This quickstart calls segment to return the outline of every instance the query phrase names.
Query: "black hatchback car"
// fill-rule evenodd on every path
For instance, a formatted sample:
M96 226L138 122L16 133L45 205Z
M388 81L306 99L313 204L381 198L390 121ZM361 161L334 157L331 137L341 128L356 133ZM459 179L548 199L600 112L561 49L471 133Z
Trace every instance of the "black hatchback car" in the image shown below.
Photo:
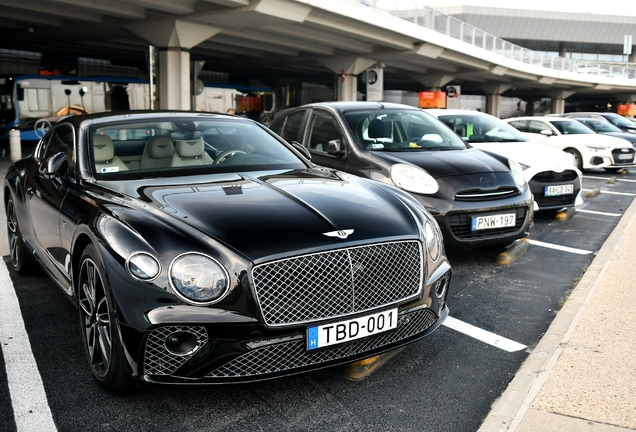
M527 235L533 220L533 198L519 163L498 155L471 148L459 137L438 120L416 108L404 105L372 102L326 102L312 104L280 111L270 127L288 142L297 142L307 148L316 164L337 169L399 187L408 192L424 205L437 220L445 236L445 244L450 247L464 245L506 244Z

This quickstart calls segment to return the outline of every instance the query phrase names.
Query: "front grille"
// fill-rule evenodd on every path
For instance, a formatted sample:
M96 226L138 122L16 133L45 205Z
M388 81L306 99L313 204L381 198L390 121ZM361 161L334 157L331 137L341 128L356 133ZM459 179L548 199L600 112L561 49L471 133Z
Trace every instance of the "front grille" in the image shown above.
M448 220L452 234L459 239L476 239L493 237L507 234L511 234L519 231L525 222L527 211L527 207L517 207L519 208L508 210L503 210L496 213L509 213L514 211L516 214L516 220L514 226L491 229L471 231L472 221L472 216L477 216L476 214L462 213L448 213ZM479 215L484 215L480 213Z
M147 341L144 356L144 370L147 375L172 375L175 371L189 360L208 340L208 336L207 332L203 326L167 326L154 329L150 334ZM197 337L197 348L190 353L185 355L174 354L167 349L165 343L166 338L170 335L179 332L191 333Z
M404 242L386 243L336 250L277 261L255 266L253 270L253 277L257 299L266 324L272 326L289 325L342 316L392 304L414 296L420 292L422 281L422 254L421 245L417 240Z
M614 165L630 165L634 163L634 157L636 152L633 148L616 149L612 150L612 156L614 161ZM629 159L619 159L619 155L629 155Z
M576 193L579 191L575 191L575 193L570 195L553 196L547 197L542 193L535 193L534 196L535 200L540 207L545 207L558 206L560 205L565 206L574 205L576 198Z
M480 189L466 190L456 193L455 200L460 201L484 201L501 199L510 197L518 194L518 189L511 187L501 187L494 190L486 190Z
M316 352L306 350L304 338L283 343L256 348L234 359L209 373L206 377L219 378L246 377L286 371L341 359L373 350L410 337L423 332L434 324L438 317L431 309L423 309L412 313L401 315L397 330L366 339L356 341L329 349Z
M566 170L562 172L546 171L538 173L531 179L538 182L546 183L550 183L570 181L576 180L578 176L576 172L572 170Z

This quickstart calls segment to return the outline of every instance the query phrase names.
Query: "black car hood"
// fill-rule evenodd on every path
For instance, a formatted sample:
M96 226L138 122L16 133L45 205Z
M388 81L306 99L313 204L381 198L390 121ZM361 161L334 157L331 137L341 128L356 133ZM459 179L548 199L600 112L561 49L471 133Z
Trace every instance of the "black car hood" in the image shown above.
M636 143L636 134L631 133L627 132L603 132L602 134L616 137L624 139L628 141L633 144Z
M435 178L439 178L447 176L481 173L508 172L510 171L509 167L488 154L476 149L468 149L464 150L430 151L390 152L385 151L373 153L394 163L400 163L407 162L422 168Z
M151 206L181 221L226 244L252 260L286 254L292 251L307 251L329 247L400 237L414 238L418 235L417 227L410 214L396 197L372 182L346 174L311 169L307 170L270 173L221 174L195 177L117 182L106 186L133 198ZM346 239L339 238L334 234L340 230L354 230ZM324 233L334 233L330 237Z

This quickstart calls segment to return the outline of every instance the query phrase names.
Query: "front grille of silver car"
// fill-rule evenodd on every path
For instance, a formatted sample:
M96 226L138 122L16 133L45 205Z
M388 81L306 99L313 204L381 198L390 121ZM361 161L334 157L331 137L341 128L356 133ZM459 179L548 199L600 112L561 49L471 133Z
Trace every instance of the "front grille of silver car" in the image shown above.
M510 187L501 187L496 189L490 190L477 189L458 191L455 196L455 200L462 201L482 201L502 199L514 196L519 194L518 188Z
M144 356L144 372L149 375L172 375L175 371L189 360L208 340L208 336L207 332L203 326L198 325L196 326L170 326L160 327L152 330L147 339ZM165 343L167 337L172 334L179 333L191 333L196 337L197 343L195 349L191 352L184 355L174 354L167 349Z
M362 246L336 250L275 261L255 266L252 272L257 299L266 324L270 326L290 325L343 316L395 303L416 296L421 290L423 265L421 244L417 241L403 241Z
M306 350L304 338L278 344L256 348L232 360L209 373L206 377L215 378L249 377L291 370L333 361L373 350L410 337L423 332L434 324L439 317L430 309L423 309L411 313L402 315L396 330L369 338L356 341L326 350L314 351Z

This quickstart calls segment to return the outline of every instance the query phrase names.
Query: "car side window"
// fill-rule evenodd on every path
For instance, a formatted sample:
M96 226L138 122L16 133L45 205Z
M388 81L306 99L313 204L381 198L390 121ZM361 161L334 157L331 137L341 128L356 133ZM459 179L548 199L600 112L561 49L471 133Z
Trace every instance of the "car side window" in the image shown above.
M328 142L332 140L338 140L342 141L343 138L342 133L335 118L330 114L326 112L318 110L315 110L311 116L305 140L304 145L311 150L326 152Z
M274 131L276 133L284 139L289 142L295 141L299 139L299 134L304 116L305 116L306 110L302 110L291 114L285 119L285 121L278 125Z
M548 125L543 122L539 121L531 120L530 122L529 120L528 131L529 133L533 133L540 134L542 130L547 130L551 129Z
M55 128L49 138L44 151L40 160L43 162L48 158L60 152L66 153L66 161L60 170L61 173L66 174L72 158L73 146L73 136L74 136L72 127L68 125L61 125Z
M523 120L518 120L520 121L512 121L508 123L511 125L521 132L529 132L528 128L527 121Z

